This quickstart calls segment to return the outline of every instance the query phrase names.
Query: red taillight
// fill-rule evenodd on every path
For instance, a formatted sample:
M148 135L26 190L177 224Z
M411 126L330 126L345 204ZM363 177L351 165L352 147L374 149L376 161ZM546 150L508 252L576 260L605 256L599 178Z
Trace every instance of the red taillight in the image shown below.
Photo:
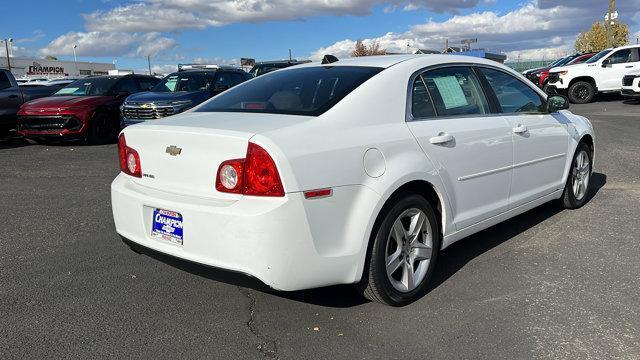
M126 141L124 134L120 134L118 138L118 142L119 160L121 171L131 176L138 177L142 177L142 173L141 169L140 158L136 150L127 146Z
M284 196L284 191L280 177L275 163L269 154L260 146L250 142L248 146L246 157L245 159L228 160L222 163L218 169L216 180L216 190L229 193L237 193L246 195L280 197Z

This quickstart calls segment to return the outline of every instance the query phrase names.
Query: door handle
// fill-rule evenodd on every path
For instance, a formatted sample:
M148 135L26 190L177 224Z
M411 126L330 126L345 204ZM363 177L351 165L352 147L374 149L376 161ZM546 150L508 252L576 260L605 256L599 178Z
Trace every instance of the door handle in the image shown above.
M441 132L437 135L439 136L431 137L429 140L431 144L444 144L450 142L454 140L454 137L444 132Z
M631 65L627 65L629 66L625 66L625 68L632 68L635 66Z
M13 95L9 95L8 98L13 99L13 98L17 98L18 96L19 95L11 94Z
M517 134L522 134L527 132L528 131L527 127L521 124L518 124L517 126L513 128L513 132Z

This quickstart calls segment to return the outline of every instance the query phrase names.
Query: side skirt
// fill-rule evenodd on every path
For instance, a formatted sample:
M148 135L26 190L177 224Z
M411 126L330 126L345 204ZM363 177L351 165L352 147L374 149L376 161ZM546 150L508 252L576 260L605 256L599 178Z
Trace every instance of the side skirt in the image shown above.
M557 199L561 196L564 189L560 189L527 203L485 220L457 231L444 237L441 249L445 248L457 241L497 224L516 216L550 201Z

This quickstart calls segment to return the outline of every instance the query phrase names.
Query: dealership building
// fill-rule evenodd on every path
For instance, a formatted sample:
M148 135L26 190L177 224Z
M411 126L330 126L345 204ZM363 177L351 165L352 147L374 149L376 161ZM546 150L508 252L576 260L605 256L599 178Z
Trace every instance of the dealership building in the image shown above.
M46 78L51 79L68 77L69 78L77 78L92 75L107 75L110 70L115 70L115 65L110 63L80 62L30 58L12 58L10 60L11 71L16 78ZM7 59L8 58L4 57L0 59L0 68L8 68Z

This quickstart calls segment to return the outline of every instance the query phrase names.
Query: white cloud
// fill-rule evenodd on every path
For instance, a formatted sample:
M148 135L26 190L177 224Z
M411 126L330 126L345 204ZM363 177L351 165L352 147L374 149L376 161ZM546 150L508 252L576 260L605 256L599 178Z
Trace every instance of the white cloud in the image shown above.
M60 36L52 41L45 47L39 50L41 55L50 55L54 56L67 55L73 55L73 44L77 45L76 54L80 56L111 57L120 56L143 56L148 55L155 56L162 52L174 48L176 44L175 40L161 36L157 33L151 33L141 34L137 33L105 32L94 31L90 32L71 32Z
M151 68L152 73L157 74L161 74L165 75L177 71L177 65L163 64L161 65L153 65Z
M456 15L444 21L435 21L431 19L422 24L416 24L403 33L387 33L378 37L363 39L365 43L377 42L388 51L405 53L407 41L413 51L418 48L437 50L443 49L445 40L448 39L450 46L460 46L460 40L468 38L477 38L479 43L474 46L492 51L506 51L510 57L532 58L555 57L572 51L575 36L587 26L601 17L598 7L585 7L582 3L569 1L560 5L540 7L536 1L531 1L512 11L503 14L493 11L477 12L465 15ZM314 51L310 57L317 60L325 54L333 54L339 57L349 56L354 47L356 39L344 39ZM640 14L640 6L625 15L627 21L632 22L631 18ZM631 0L639 4L640 0Z
M220 26L233 23L258 22L300 19L320 15L333 15L337 16L352 15L360 16L370 14L374 6L387 4L386 11L392 11L400 6L405 10L427 9L436 12L456 12L460 9L476 7L481 0L314 0L147 0L128 5L116 7L107 11L98 11L85 15L86 26L89 31L114 32L162 32L186 29L200 29L211 26Z

